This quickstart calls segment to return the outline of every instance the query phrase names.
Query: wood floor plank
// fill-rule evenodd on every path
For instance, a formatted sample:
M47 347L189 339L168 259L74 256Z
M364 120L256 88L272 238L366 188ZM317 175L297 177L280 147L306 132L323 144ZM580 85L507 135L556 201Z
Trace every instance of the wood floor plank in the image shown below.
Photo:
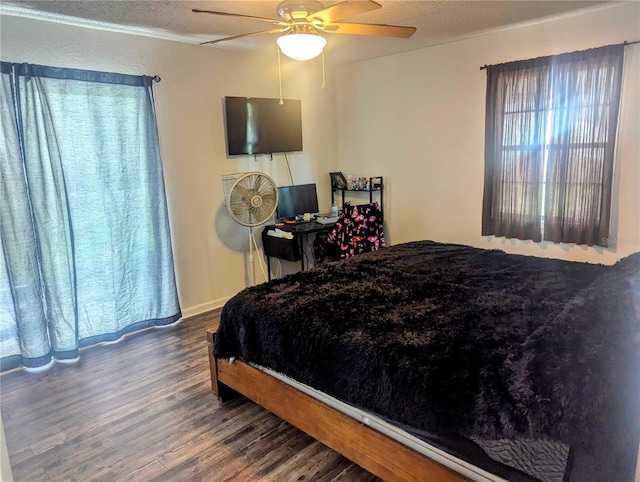
M112 478L104 477L103 474L97 474L89 480L99 482L106 480L110 480L116 482L145 482L154 477L159 476L166 472L166 468L161 463L155 460L133 471L128 473L124 476L119 478Z
M167 462L167 455L182 451L186 454L182 461L187 460L195 451L203 450L204 444L217 444L222 439L217 436L218 430L210 428L207 432L204 417L192 419L192 425L175 426L172 432L155 441L150 443L136 451L130 453L119 461L110 463L109 467L91 475L93 476L102 476L104 480L113 480L124 477L132 468L144 466L155 460L159 461L165 468L164 472L171 466ZM240 405L235 408L240 417L246 417L239 423L236 418L231 421L236 425L251 423L246 407ZM239 400L231 403L248 403L245 401Z
M94 467L99 463L106 461L114 462L134 451L139 440L145 440L145 445L164 440L187 425L192 430L196 429L191 422L196 414L210 410L215 410L217 401L199 397L173 400L161 410L157 409L155 403L151 406L135 406L135 412L122 408L123 417L119 419L103 418L104 422L113 421L102 430L98 427L72 440L68 447L61 447L58 453L52 454L55 463L61 456L66 458L70 457L80 459L85 456L90 456L94 446L99 444L101 451L99 459L93 459ZM49 467L51 475L60 475L58 467ZM206 393L208 387L202 382L200 388L202 393Z
M209 431L193 437L177 448L176 450L168 451L163 455L158 458L168 469L173 469L189 461L196 453L201 452L212 456L216 459L222 459L222 452L227 452L237 438L239 434L253 429L260 419L266 417L266 412L256 405L248 405L248 402L244 401L241 411L235 416L213 428ZM214 443L209 445L209 441Z
M21 482L61 480L90 481L260 480L377 481L375 477L252 402L242 398L221 405L211 391L204 330L218 325L220 309L164 329L150 329L127 336L117 344L103 345L81 350L80 362L72 365L56 365L46 373L37 374L15 371L0 376L3 423L15 480Z
M222 444L218 444L191 456L180 464L169 469L166 475L172 480L187 480L207 474L216 473L216 480L227 480L229 476L236 480L252 480L252 477L245 476L244 472L248 471L252 474L258 470L265 462L265 457L256 457L247 451L246 446L257 436L267 433L269 442L265 450L270 458L277 455L283 431L290 429L288 436L295 436L294 429L280 420L272 418L265 410L256 422L244 426L241 430L237 430L230 436L224 438ZM242 461L242 466L238 463Z
M65 443L44 455L41 463L54 475L59 475L56 466L60 466L59 460L73 458L80 460L83 455L88 455L93 451L95 446L100 446L103 452L107 451L113 447L121 446L142 437L157 424L161 430L173 430L179 423L182 417L187 420L191 419L193 415L187 409L198 410L214 409L218 401L203 397L194 399L201 403L197 406L193 403L194 398L180 397L178 392L170 403L163 400L144 405L137 403L132 407L127 406L115 407L103 415L97 410L93 410L93 414L100 414L92 420L86 420L84 425L78 425L69 435ZM202 394L207 393L208 387L202 380L198 385ZM48 457L53 465L49 465Z

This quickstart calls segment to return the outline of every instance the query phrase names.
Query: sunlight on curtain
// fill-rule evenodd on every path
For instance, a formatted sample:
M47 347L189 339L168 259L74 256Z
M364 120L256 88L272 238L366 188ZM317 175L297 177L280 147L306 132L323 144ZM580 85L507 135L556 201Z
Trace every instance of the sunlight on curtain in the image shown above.
M14 362L18 361L13 355L19 354L32 361L33 366L49 363L50 359L50 350L46 328L46 322L41 295L41 288L35 238L19 143L17 118L12 99L11 76L10 65L2 63L2 89L0 95L0 112L2 123L0 131L0 309L0 355Z
M508 63L487 67L486 127L485 140L485 177L482 224L482 235L534 240L606 246L609 233L616 132L621 89L624 44Z
M616 134L620 101L624 51L624 44L564 55L553 65L551 111L552 117L546 182L549 193L545 201L545 239L555 242L572 242L580 244L605 246L609 231Z
M491 235L522 239L541 240L541 223L543 208L541 195L545 146L545 120L547 116L546 101L548 90L549 67L535 58L533 60L487 67L487 86L485 152L485 188L483 204L482 235Z
M6 264L14 263L10 250L15 241L5 239L6 232L18 231L18 223L31 224L32 239L22 244L37 254L36 272L28 274L21 266L17 271L31 280L41 278L38 296L43 301L47 329L43 332L49 343L45 353L7 350L15 340L1 339L3 369L18 365L39 366L47 356L62 360L77 357L79 347L105 341L112 341L133 330L146 326L172 323L180 318L151 83L151 78L14 64L16 101L23 152L22 160L17 149L11 153L11 163L16 165L15 177L21 177L29 193L19 192L20 183L3 183L3 195L28 205L24 214L12 208L2 219L2 238ZM29 344L22 333L23 315L15 313L20 345ZM5 304L3 293L1 311L14 311L20 300L13 294L11 303ZM17 285L11 277L7 277L11 293L15 293ZM8 99L2 90L3 122Z

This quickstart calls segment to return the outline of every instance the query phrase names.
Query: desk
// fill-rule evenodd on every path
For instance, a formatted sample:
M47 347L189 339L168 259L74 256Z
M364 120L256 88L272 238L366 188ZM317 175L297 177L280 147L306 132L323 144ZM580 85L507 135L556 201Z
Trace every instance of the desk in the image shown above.
M294 234L292 239L269 236L267 232L275 229L275 225L269 225L264 228L262 232L262 237L264 253L267 258L268 276L268 280L271 281L270 258L273 257L290 261L301 261L301 271L305 270L304 255L305 238L309 235L329 231L335 226L335 222L325 224L313 221L294 224L285 224L280 230ZM335 221L339 219L335 217Z

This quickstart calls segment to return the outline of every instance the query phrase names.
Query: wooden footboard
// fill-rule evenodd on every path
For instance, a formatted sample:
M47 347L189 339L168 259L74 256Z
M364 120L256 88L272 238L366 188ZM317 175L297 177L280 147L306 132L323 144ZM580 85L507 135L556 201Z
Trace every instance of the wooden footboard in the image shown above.
M239 361L230 364L225 360L217 360L213 355L213 336L216 330L212 329L206 332L212 386L212 390L219 400L224 401L242 395L257 403L375 475L387 481L422 481L427 480L435 482L470 480L457 473L317 400L273 377ZM640 448L639 446L634 482L640 482Z
M211 372L212 390L222 402L238 393L252 400L367 470L387 481L431 481L436 482L469 480L455 472L317 400L273 377L244 363L237 361L232 364L225 360L215 360L212 349L214 330L207 330L209 360Z

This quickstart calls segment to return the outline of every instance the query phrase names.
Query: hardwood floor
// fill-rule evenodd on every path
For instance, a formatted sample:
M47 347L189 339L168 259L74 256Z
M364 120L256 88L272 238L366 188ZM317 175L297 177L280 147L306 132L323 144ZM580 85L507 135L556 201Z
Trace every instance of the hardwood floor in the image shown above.
M129 336L117 344L98 346L83 350L79 362L73 365L57 364L47 372L38 375L15 370L0 377L1 411L14 478L18 481L64 480L69 481L139 481L162 480L251 481L255 480L276 481L301 480L376 481L374 476L250 401L241 398L221 405L211 391L204 329L218 324L218 311L183 321L176 327L149 330Z

